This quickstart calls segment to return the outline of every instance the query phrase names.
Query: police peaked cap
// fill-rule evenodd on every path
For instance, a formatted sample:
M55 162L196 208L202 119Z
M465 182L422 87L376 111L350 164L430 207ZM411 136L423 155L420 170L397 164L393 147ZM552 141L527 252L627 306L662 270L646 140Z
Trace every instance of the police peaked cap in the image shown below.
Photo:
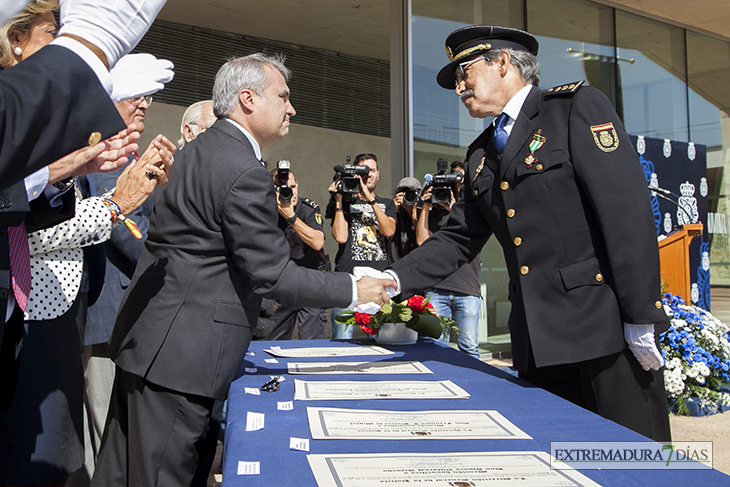
M539 44L536 38L529 33L518 29L497 25L473 25L453 31L446 39L445 48L450 62L437 74L437 81L440 86L447 89L453 89L455 85L455 71L458 64L466 60L470 55L487 52L492 49L499 49L510 48L531 53L537 56Z

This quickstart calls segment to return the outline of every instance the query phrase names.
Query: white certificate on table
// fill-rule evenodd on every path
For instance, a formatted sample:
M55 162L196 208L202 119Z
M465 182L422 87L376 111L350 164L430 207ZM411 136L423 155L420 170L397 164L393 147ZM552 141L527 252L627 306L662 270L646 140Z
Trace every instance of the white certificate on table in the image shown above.
M482 452L434 453L309 454L307 458L319 487L381 487L385 485L427 485L431 487L468 487L501 486L515 484L525 487L595 487L600 485L575 470L550 470L550 454L538 451L519 452Z
M290 358L319 357L359 356L370 356L393 355L393 352L381 347L371 345L369 346L331 347L312 347L283 349L278 347L273 347L269 349L264 349L264 351L277 357Z
M295 400L353 400L376 399L458 399L471 397L467 392L449 380L445 381L306 381L295 379Z
M288 362L288 374L430 374L434 373L419 361L377 361L375 362Z
M307 413L312 439L374 439L378 440L433 439L533 439L495 410L453 410L407 411L371 410L317 407L307 407Z

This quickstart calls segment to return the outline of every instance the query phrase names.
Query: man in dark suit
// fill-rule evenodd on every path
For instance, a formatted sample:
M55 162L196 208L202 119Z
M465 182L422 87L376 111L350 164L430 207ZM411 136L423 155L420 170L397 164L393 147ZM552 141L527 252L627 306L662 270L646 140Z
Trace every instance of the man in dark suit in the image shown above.
M218 72L212 93L217 122L180 151L168 186L157 194L146 245L120 309L110 343L110 353L117 367L108 420L92 485L190 485L201 452L197 449L205 433L214 399L225 399L230 384L241 365L259 314L261 297L273 298L290 307L343 307L362 302L385 303L389 299L384 286L396 286L393 281L363 278L356 282L349 274L321 272L297 266L290 258L289 245L277 224L277 205L271 176L262 164L260 151L287 135L294 110L289 101L288 70L279 59L255 54L228 61Z
M450 62L439 74L436 81L446 89L454 88L473 118L497 117L492 124L469 146L463 195L454 206L447 226L438 231L419 248L392 266L405 298L442 279L464 263L472 260L493 233L503 248L510 278L511 315L509 319L514 363L523 379L656 440L669 441L670 435L660 356L655 341L655 331L664 331L669 324L661 303L658 249L645 178L626 131L607 98L596 89L577 82L545 91L539 89L539 66L536 59L538 43L529 33L511 28L487 25L466 27L450 34L445 43ZM422 265L438 261L442 266Z

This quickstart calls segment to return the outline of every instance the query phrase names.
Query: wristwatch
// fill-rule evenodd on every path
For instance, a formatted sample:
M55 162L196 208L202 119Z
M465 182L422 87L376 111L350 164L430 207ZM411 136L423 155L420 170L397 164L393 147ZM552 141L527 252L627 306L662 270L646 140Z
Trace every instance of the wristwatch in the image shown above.
M71 177L58 181L52 184L52 186L62 192L66 191L72 187L77 179L76 175Z
M298 218L298 216L296 214L291 217L285 219L288 225L293 225L293 224Z
M373 200L368 201L368 204L373 205L377 204L377 202L376 198L371 199Z

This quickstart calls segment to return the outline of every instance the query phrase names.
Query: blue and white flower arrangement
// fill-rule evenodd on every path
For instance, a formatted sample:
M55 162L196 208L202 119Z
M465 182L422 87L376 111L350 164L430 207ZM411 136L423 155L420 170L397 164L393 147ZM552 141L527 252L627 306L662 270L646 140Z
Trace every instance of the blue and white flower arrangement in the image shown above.
M681 297L668 294L663 299L664 309L671 321L670 329L660 335L660 348L665 361L664 378L672 412L682 415L689 415L688 402L698 403L698 409L705 414L710 414L730 410L730 391L727 386L730 379L730 327L720 321L707 311L696 306L687 305Z

